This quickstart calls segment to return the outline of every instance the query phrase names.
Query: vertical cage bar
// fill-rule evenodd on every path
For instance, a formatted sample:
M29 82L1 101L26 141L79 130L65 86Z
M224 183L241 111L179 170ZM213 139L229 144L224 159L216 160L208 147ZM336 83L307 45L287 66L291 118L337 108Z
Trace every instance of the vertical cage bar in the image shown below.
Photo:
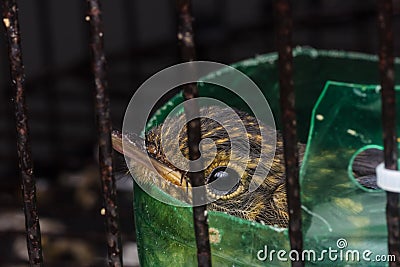
M93 58L92 65L95 82L95 96L96 120L98 129L99 141L99 151L100 173L101 177L104 202L108 252L108 262L109 266L122 266L122 258L121 241L119 227L119 218L117 204L117 195L114 175L112 169L112 163L111 126L109 100L107 89L108 85L106 75L106 62L104 48L103 33L103 27L100 4L98 0L88 0L88 16L85 18L90 22L91 34L91 38L90 45Z
M196 59L196 53L194 37L193 24L193 17L191 13L191 0L176 0L177 7L178 11L178 33L177 35L181 53L181 57L183 61L192 61Z
M397 162L398 156L396 136L397 138L396 127L396 105L394 85L394 57L393 28L392 18L393 16L393 4L392 0L378 0L378 25L380 41L379 50L379 67L381 83L382 111L383 133L385 169L398 170ZM390 266L399 266L400 260L399 218L399 197L397 193L387 192L387 198L386 213L388 232L388 251L390 255L395 255L396 261L390 263Z
M297 138L295 104L295 98L293 76L292 36L292 18L290 2L287 0L275 0L274 5L276 20L276 33L277 45L279 56L279 73L280 95L280 100L282 119L282 129L284 145L284 149L287 195L289 215L289 233L291 249L298 251L301 256L303 245L301 219L300 184L299 183L299 166L297 144ZM292 262L292 266L304 266L304 262L301 260Z
M177 0L176 2L178 10L178 39L180 47L181 57L183 61L193 61L196 57L193 27L192 23L193 19L191 12L191 0ZM197 249L198 266L206 267L207 266L211 266L211 255L209 239L207 212L206 205L193 207L194 226ZM201 161L192 161L200 158L199 144L201 139L201 130L199 114L199 108L197 104L188 105L184 104L184 111L187 116L196 118L188 123L187 126L188 141L190 165L191 169L203 169L203 165ZM188 175L193 187L200 187L204 189L197 194L202 196L194 196L192 198L206 196L204 185L204 171L198 172L189 172ZM184 100L194 99L198 97L198 89L196 84L188 84L183 87Z
M21 186L23 198L23 205L25 216L25 222L29 260L30 266L43 266L43 261L41 241L41 236L37 206L36 201L36 188L30 144L27 110L25 102L25 75L22 57L20 33L18 15L18 8L16 0L3 0L3 23L5 26L7 35L9 52L9 59L11 72L12 84L15 90L15 114L17 137L17 150L19 161L19 166L22 182Z

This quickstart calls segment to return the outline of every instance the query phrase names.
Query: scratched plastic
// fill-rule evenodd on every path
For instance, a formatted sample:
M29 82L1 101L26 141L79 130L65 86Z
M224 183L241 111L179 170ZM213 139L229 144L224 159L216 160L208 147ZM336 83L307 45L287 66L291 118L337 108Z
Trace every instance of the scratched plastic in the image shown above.
M324 90L316 104L312 114L310 134L304 162L301 171L301 178L303 209L308 213L304 222L306 238L305 248L316 251L318 256L324 250L337 250L331 257L327 256L323 260L314 262L315 265L334 263L338 266L352 265L357 266L387 266L387 262L377 262L388 255L387 247L386 204L386 193L382 190L368 189L359 184L353 176L351 169L352 159L361 151L371 148L382 149L381 104L380 86L374 85L361 85L329 81L326 85ZM396 88L397 97L400 97L400 88ZM399 104L395 113L400 113Z
M371 145L382 146L382 136L380 110L379 77L377 62L377 57L363 54L332 51L319 51L309 48L295 48L294 53L294 76L299 137L300 141L307 144L307 152L301 168L301 185L303 212L303 224L304 248L316 251L316 259L306 260L306 266L336 266L359 265L372 266L370 262L351 260L343 260L348 250L357 250L361 253L367 249L372 250L371 258L379 254L387 254L387 235L385 215L385 193L381 191L371 192L360 187L351 176L348 167L352 157L360 149ZM137 232L139 255L141 266L196 266L196 250L191 209L169 206L154 199L135 186L134 195L135 218ZM279 229L244 220L218 212L209 212L209 218L212 259L213 266L290 266L288 233ZM233 66L248 75L260 88L268 100L275 117L276 125L280 126L277 54L267 54L240 62ZM246 111L246 107L240 99L218 87L207 83L199 84L200 95L216 98L232 106ZM161 122L173 107L183 101L182 95L177 95L166 104L148 123L148 129ZM265 254L265 247L268 254L273 250L283 250L288 253L283 257L289 261L279 260L276 253L272 258ZM235 83L230 74L222 71L211 75L206 79L211 80L217 75ZM333 261L326 254L321 256L321 251L330 249L337 250L337 259ZM399 62L396 61L396 77L400 76ZM387 263L374 262L373 266L386 266Z

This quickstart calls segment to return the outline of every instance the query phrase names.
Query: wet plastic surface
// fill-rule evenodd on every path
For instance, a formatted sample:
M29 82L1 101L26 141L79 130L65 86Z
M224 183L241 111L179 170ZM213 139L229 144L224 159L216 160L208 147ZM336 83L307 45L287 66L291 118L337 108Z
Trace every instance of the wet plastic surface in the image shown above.
M337 256L342 259L340 266L353 262L357 266L364 265L369 267L372 263L367 260L373 261L373 266L384 266L388 263L375 262L377 255L387 255L387 236L385 207L386 203L386 193L382 190L368 189L359 184L353 175L351 165L355 156L361 151L370 148L382 148L381 105L379 86L369 86L332 82L328 82L316 105L312 115L310 134L307 144L305 159L302 166L301 173L302 197L304 210L312 211L305 217L306 233L305 248L321 252L330 248L338 251ZM325 257L325 263L332 262L329 257ZM349 254L351 250L357 251L355 256ZM353 257L359 257L361 261L353 261ZM363 259L363 253L369 254Z

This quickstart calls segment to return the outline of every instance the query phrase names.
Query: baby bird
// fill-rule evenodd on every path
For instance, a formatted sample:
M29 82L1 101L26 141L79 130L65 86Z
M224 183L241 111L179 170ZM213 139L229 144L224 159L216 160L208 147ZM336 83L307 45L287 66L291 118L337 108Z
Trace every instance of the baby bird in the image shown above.
M214 142L202 142L200 147L203 160L205 166L204 171L207 198L211 200L207 208L210 210L219 211L245 219L259 222L278 227L287 227L289 218L287 204L282 135L270 126L264 124L245 112L214 106L200 109L201 120L201 139L210 139ZM128 166L135 176L145 183L153 183L171 195L177 198L191 198L190 181L187 174L188 169L173 163L180 162L182 154L187 160L189 153L186 128L185 115L181 114L170 121L152 128L145 136L145 141L132 134L124 134L113 130L112 137L113 148L130 159ZM298 143L300 165L304 154L305 144ZM178 142L179 152L168 153L169 148L173 147L173 142ZM254 190L249 190L252 179L258 181L258 187ZM368 179L368 184L371 184L371 176L364 166L363 174L367 173ZM177 186L172 188L168 186L171 182ZM122 146L123 138L126 140L123 150ZM256 173L265 175L257 178ZM150 160L144 160L147 156ZM212 119L217 116L218 120Z

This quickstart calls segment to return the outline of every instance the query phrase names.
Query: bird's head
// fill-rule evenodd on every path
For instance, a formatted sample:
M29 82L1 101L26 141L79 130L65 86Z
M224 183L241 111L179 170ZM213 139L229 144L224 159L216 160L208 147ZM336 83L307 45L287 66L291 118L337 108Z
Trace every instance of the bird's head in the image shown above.
M258 221L277 226L286 227L288 221L281 137L273 128L265 125L246 113L215 106L200 109L201 134L200 151L204 167L205 186L207 197L210 201L209 209L223 212L246 219ZM136 135L114 131L112 135L113 148L123 154L128 161L129 168L138 179L142 182L155 185L176 198L191 198L191 184L188 177L189 161L189 154L185 115L181 114L151 129L145 136L145 140L141 139ZM255 184L258 189L250 190Z

